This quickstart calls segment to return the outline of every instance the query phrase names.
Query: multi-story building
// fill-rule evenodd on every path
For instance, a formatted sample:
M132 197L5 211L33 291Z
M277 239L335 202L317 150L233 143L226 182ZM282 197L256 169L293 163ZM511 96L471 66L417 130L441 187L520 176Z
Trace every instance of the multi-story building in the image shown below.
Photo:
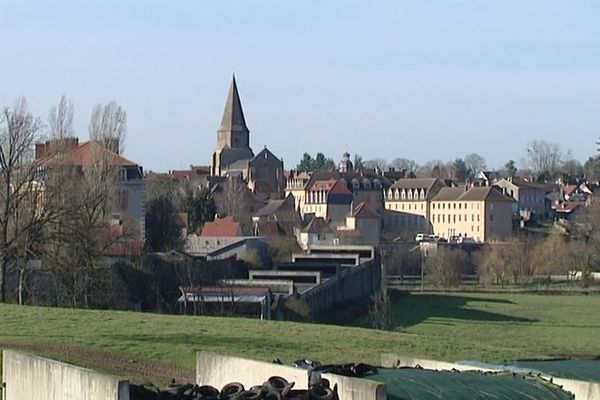
M549 210L549 205L545 198L548 193L547 185L540 183L530 182L517 177L498 180L494 185L500 188L501 191L516 201L514 204L515 209L513 211L528 220L531 214L538 218L544 218Z
M493 187L473 187L469 188L461 187L444 187L431 199L430 222L434 233L442 238L449 239L456 237L468 237L480 242L484 242L494 238L502 239L512 236L512 210L513 200Z
M285 197L292 195L294 199L296 209L300 211L304 210L305 198L305 190L306 186L310 179L310 175L305 172L298 172L291 170L288 174L286 178L286 182Z
M61 163L70 167L78 174L73 176L83 176L87 168L94 165L100 161L107 163L112 168L118 169L117 198L111 213L111 222L115 225L122 225L127 223L132 239L143 240L145 236L145 180L143 168L138 164L125 158L119 154L118 142L112 141L103 144L92 141L80 143L77 137L45 141L45 143L37 143L35 153L36 160L40 163L40 168L50 168L55 161L54 156L60 148Z
M397 180L385 193L385 212L384 217L386 230L391 231L409 231L422 232L426 233L431 231L430 218L430 201L444 186L444 182L438 179L432 178L417 179L403 178Z

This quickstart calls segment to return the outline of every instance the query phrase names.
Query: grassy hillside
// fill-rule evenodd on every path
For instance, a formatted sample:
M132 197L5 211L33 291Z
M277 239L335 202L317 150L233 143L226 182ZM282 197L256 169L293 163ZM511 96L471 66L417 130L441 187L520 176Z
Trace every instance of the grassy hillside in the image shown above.
M402 297L394 306L397 323L396 331L384 332L357 327L348 327L228 318L177 316L123 312L44 308L0 305L0 347L16 347L134 378L166 379L171 376L191 378L194 364L195 351L202 350L249 357L269 361L276 356L285 362L300 358L310 358L328 362L363 362L378 363L380 353L389 352L445 360L474 359L486 361L495 361L545 357L600 355L600 337L596 334L600 329L600 295L544 296L525 294L418 294Z

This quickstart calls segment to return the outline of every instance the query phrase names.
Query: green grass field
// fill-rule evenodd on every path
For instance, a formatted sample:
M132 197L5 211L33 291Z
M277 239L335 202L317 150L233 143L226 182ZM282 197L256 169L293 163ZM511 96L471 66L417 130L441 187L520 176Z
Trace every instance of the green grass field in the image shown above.
M127 312L45 308L0 305L0 347L15 347L133 378L166 379L170 376L192 376L196 351L202 350L271 361L276 356L286 363L299 358L309 358L327 362L367 362L377 364L381 353L385 352L452 361L464 359L494 361L552 357L587 357L600 355L600 295L575 295L547 296L527 294L456 294L416 294L403 296L393 305L398 327L393 331L377 331L365 328L228 318L177 316Z

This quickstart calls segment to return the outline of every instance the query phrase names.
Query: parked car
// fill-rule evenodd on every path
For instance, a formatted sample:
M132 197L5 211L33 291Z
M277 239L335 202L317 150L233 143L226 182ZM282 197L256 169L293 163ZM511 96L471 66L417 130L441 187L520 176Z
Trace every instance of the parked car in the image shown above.
M459 237L457 241L457 243L462 244L467 244L476 243L476 242L472 237L468 237L464 236L466 237Z
M428 235L427 235L423 233L420 233L415 236L415 241L417 242L421 242L426 240L427 237L428 239Z

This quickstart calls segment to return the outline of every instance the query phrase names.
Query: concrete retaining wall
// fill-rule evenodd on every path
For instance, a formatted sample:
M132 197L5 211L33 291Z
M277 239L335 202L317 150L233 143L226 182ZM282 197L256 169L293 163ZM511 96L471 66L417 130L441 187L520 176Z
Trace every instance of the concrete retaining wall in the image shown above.
M129 400L129 383L109 375L102 374L88 369L78 367L52 360L11 351L6 349L3 353L3 381L6 385L4 400L31 400L35 399L54 400Z
M312 316L318 316L328 311L335 305L358 299L368 299L380 290L382 277L380 260L375 259L357 266L326 281L321 284L310 289L301 295L301 299L307 302L311 310Z
M197 355L196 374L196 383L200 385L210 385L220 389L227 383L240 382L246 387L260 385L272 376L280 376L295 383L294 389L307 389L308 383L307 370L282 365L251 360L242 358L226 356L201 351ZM322 377L329 380L332 386L337 384L340 398L344 400L386 400L385 384L364 379L351 378L330 374L323 374Z

